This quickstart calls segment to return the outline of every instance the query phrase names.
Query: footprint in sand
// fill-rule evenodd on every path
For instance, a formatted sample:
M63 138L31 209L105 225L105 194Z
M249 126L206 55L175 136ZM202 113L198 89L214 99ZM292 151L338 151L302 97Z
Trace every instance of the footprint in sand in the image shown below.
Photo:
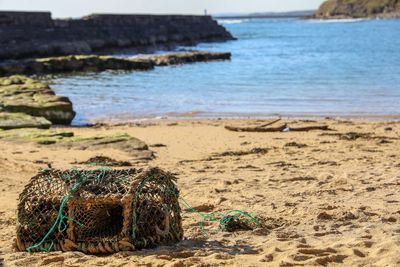
M313 262L317 264L323 265L327 265L329 263L343 263L343 260L349 256L337 254L337 250L330 248L323 249L311 248L301 248L303 249L299 249L297 253L293 256L293 260L298 261L308 261L312 259Z

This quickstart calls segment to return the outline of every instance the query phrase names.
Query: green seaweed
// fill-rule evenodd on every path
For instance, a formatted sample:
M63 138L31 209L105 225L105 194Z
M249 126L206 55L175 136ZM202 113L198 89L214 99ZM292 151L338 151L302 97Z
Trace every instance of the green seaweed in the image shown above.
M43 144L77 144L84 143L96 145L105 145L128 141L136 144L139 149L146 149L146 144L134 137L133 137L126 133L119 133L107 135L81 135L75 136L73 132L63 132L52 130L24 129L25 130L15 129L14 130L0 131L0 139L9 141L32 142Z

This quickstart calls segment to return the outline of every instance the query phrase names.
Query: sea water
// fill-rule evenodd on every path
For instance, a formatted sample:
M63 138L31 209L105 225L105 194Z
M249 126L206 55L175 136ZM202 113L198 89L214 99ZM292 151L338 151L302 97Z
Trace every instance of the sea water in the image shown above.
M53 87L58 94L70 97L77 112L75 124L113 120L127 121L145 118L184 117L230 117L311 116L400 116L400 20L362 20L324 21L289 19L254 19L252 20L233 20L219 21L239 40L220 43L211 43L201 44L195 47L184 47L179 50L189 50L226 51L232 53L232 60L164 67L159 67L152 71L138 72L108 72L56 77Z

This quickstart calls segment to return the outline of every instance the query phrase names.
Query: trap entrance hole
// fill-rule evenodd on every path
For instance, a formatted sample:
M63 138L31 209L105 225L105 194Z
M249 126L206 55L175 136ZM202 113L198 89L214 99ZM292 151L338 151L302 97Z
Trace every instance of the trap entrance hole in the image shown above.
M91 241L108 240L110 241L117 240L123 229L124 216L123 213L124 209L120 204L116 204L92 203L93 204L80 205L80 208L77 208L75 212L75 232L78 241Z

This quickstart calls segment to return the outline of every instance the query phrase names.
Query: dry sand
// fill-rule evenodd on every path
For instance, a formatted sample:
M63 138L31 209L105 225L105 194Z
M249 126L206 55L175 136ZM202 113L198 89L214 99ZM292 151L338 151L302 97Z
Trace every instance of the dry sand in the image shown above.
M39 146L32 143L0 142L0 265L11 266L244 266L294 266L327 265L360 266L400 266L400 123L390 122L347 121L324 120L316 122L291 121L290 126L326 124L337 131L324 131L273 133L248 133L227 131L223 126L228 124L247 125L263 122L247 121L209 121L181 121L176 124L161 122L146 127L130 125L94 128L66 128L61 129L83 134L125 132L141 139L148 144L164 144L164 147L150 147L156 154L156 159L146 162L138 162L138 166L158 166L177 174L181 195L194 206L201 207L208 212L241 209L256 213L265 219L266 229L231 233L218 231L218 224L207 224L208 235L204 236L197 225L199 217L188 212L183 213L185 240L176 245L107 256L92 256L77 252L61 253L16 253L11 250L15 233L17 198L27 181L50 161L55 168L67 168L74 166L73 162L86 160L94 155L102 155L125 161L132 161L131 156L119 150L76 150L51 145ZM254 153L246 155L214 155L226 152L250 151L254 148L267 148L267 153ZM365 135L340 135L348 132L365 133Z

